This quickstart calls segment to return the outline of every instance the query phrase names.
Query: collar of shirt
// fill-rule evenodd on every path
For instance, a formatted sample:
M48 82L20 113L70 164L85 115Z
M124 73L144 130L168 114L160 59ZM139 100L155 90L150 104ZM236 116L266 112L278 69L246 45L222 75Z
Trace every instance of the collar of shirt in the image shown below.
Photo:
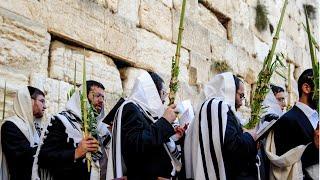
M308 118L314 129L316 129L319 119L319 117L317 111L311 108L307 105L301 102L297 102L296 105L297 107L303 111L303 112Z

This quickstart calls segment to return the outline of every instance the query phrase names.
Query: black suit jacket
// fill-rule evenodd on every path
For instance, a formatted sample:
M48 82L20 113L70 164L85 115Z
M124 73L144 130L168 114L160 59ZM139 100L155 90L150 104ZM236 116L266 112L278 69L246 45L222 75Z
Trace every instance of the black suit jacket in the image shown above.
M317 149L314 143L313 136L314 138L314 130L307 116L303 112L303 111L296 106L294 106L280 118L275 126L274 132L275 134L274 139L275 137L276 154L280 156L285 153L291 149L296 147L300 145L305 145L311 142L312 143L306 149L301 158L303 170L306 176L305 169L306 168L319 162L319 149ZM308 179L307 175L304 179Z
M56 119L51 121L52 125L48 127L48 131L47 136L44 140L44 143L41 148L39 156L39 167L41 168L48 169L55 180L67 180L71 179L82 180L90 180L90 175L88 172L86 163L83 162L83 158L79 159L75 161L74 159L75 153L75 148L73 144L73 139L69 139L69 143L67 140L69 136L65 133L66 129L62 122L56 117Z
M167 122L164 118L160 118L156 123L152 123L137 106L132 103L129 103L124 106L122 117L121 139L122 153L126 165L127 171L127 176L129 180L149 180L156 179L156 177L170 177L172 169L171 161L163 146L163 143L167 142L171 136L175 133L173 128L171 124Z
M223 156L225 168L227 179L233 180L244 179L249 180L256 179L257 172L255 164L255 160L257 153L257 147L256 143L253 138L250 134L246 132L244 133L241 125L236 118L236 117L230 109L227 114L227 122L225 134L224 143L222 149Z
M7 121L1 126L1 137L2 149L7 161L8 166L11 180L30 180L31 176L33 161L33 155L35 154L37 147L32 148L29 141L15 124L11 122Z

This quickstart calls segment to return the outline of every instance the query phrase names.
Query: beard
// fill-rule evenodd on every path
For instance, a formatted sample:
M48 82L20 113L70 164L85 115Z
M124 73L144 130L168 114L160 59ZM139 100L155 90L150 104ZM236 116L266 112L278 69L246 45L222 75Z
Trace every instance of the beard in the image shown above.
M310 105L310 106L312 109L316 109L317 107L318 102L319 104L318 100L313 99L313 93L311 93L308 97L308 101Z

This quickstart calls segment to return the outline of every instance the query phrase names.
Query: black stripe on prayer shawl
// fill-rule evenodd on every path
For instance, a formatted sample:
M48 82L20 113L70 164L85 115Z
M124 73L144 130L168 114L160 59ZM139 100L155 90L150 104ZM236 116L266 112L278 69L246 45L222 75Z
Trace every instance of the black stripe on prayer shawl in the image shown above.
M212 113L211 108L213 99L208 103L207 110L207 120L209 136L209 142L211 158L213 163L214 168L216 176L218 180L220 179L219 170L217 159L214 146L213 144L212 127Z
M199 116L199 137L200 147L202 160L204 172L206 180L209 180L207 169L205 158L204 151L202 136L201 125L201 115L202 109L204 105L207 102L204 102L201 107L199 113L200 111Z
M117 123L118 119L115 119L114 122L112 130L113 130L112 134L113 140L112 139L113 143L112 141L113 145L112 143L113 149L112 147L112 152L113 160L112 158L113 164L113 170L114 178L117 178L117 171L116 156L116 152L117 150L116 147L117 149L116 142L117 137L116 139L117 129ZM116 115L115 117L119 116L118 115L118 111Z
M218 105L218 113L219 127L220 142L220 147L222 148L223 143L223 139L222 124L222 116L221 112L222 106L222 101L220 101Z

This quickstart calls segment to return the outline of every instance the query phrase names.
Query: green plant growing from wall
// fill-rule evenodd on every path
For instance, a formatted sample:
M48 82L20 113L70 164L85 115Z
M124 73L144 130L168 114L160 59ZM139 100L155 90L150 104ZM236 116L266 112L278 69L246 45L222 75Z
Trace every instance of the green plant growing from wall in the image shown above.
M256 7L256 11L255 26L260 32L266 30L268 26L268 16L267 18L268 12L266 6L263 4L258 0L257 6Z

